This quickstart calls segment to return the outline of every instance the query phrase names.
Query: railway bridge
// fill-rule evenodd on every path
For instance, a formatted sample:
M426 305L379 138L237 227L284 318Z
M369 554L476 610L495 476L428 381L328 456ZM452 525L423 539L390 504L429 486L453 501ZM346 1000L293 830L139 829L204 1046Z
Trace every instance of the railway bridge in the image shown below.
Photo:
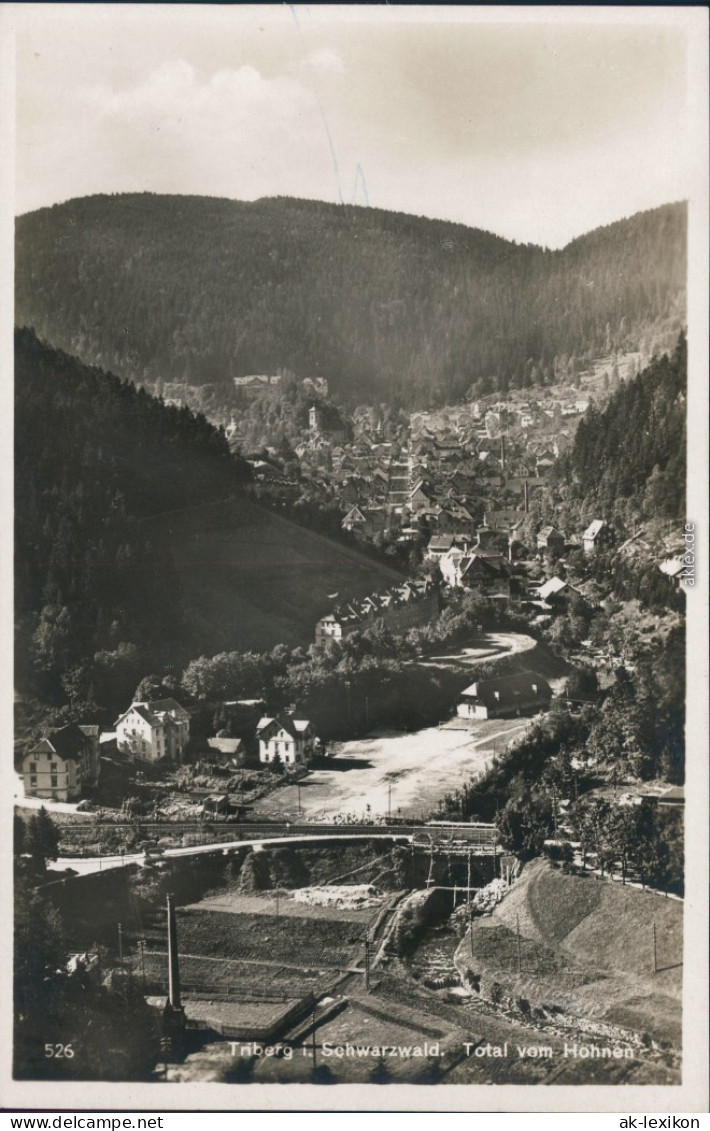
M169 859L217 853L227 854L249 847L283 847L287 845L323 845L332 840L350 843L374 841L411 846L417 856L482 857L499 855L502 850L497 842L496 829L494 824L455 822L434 822L427 824L381 824L375 825L308 823L244 823L239 826L195 823L141 822L137 829L136 823L113 823L72 826L72 832L82 831L96 837L92 852L82 855L60 857L56 865L84 874L135 865L155 864L160 858ZM139 831L146 839L171 836L199 836L202 842L175 847L149 848L140 852L102 853L100 842L102 834L108 839L112 831Z

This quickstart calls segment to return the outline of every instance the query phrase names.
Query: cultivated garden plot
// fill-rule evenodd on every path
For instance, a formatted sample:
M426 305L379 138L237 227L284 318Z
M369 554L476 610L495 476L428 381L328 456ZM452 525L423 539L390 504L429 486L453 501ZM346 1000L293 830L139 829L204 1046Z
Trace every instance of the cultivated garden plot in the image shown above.
M182 948L186 953L217 957L294 962L309 969L346 968L353 965L362 948L360 940L362 933L357 923L345 922L319 917L316 931L311 919L292 918L288 920L288 931L284 929L284 919L275 915L236 915L193 908L182 911L177 917Z

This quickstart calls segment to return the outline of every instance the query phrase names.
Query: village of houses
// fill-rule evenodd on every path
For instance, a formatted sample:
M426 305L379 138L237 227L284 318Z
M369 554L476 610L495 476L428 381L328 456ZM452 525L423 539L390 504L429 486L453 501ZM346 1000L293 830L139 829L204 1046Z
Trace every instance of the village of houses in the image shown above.
M320 399L328 395L327 381L319 379L302 383L313 399L307 432L295 449L299 462L297 482L284 475L277 458L251 461L255 484L268 498L294 497L305 485L342 509L342 528L364 543L420 546L429 572L357 601L337 593L337 602L313 627L313 644L321 647L379 623L396 635L436 619L446 590L470 589L489 600L515 604L534 624L543 625L573 599L588 601L589 594L558 576L556 565L572 549L591 555L610 546L611 531L601 515L568 541L552 524L529 529L530 505L556 461L573 440L574 430L590 399L580 387L542 391L538 401L519 391L504 400L493 396L457 407L411 414L408 426L384 428L374 409L356 409L346 429L326 426ZM257 699L223 703L223 712L238 724L200 744L190 740L190 712L174 698L128 703L109 733L91 724L62 726L24 752L21 775L25 803L93 810L100 772L117 775L116 806L126 807L127 796L144 777L173 782L186 763L196 767L190 790L171 794L171 804L150 809L155 816L237 816L245 810L223 786L229 776L249 768L266 783L253 794L258 797L308 773L312 764L322 765L329 753L313 722L294 709L269 713L268 704ZM540 673L526 671L472 683L451 706L452 718L472 726L486 719L531 716L548 709L553 690ZM658 567L674 586L683 567L671 537L658 555ZM239 378L240 392L252 395L278 387L279 377Z

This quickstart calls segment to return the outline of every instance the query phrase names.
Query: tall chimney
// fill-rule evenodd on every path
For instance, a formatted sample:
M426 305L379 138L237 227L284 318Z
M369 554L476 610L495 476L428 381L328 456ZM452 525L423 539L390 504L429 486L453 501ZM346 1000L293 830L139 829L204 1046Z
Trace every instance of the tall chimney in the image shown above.
M162 1032L161 1047L169 1058L180 1056L185 1046L186 1015L181 1002L178 945L175 911L172 898L169 894L167 900L168 940L168 963L169 967L168 994L162 1016Z

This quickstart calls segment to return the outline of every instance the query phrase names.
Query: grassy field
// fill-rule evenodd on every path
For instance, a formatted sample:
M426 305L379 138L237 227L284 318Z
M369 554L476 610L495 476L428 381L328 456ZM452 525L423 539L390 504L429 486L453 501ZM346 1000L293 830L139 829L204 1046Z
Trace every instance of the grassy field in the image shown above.
M510 996L526 998L531 1004L556 1005L568 1013L600 1023L623 1027L679 1047L681 1036L682 962L682 903L587 876L566 875L540 860L526 867L519 881L489 917L479 919L474 926L471 957L468 937L459 949L459 959L489 984L497 980ZM657 970L654 974L653 927L655 922Z
M349 548L310 531L240 498L211 506L194 508L150 520L155 538L170 553L184 591L185 605L189 612L192 653L214 654L222 650L268 650L280 642L292 646L312 642L316 621L334 606L328 595L337 593L350 599L385 589L402 580L400 575Z

